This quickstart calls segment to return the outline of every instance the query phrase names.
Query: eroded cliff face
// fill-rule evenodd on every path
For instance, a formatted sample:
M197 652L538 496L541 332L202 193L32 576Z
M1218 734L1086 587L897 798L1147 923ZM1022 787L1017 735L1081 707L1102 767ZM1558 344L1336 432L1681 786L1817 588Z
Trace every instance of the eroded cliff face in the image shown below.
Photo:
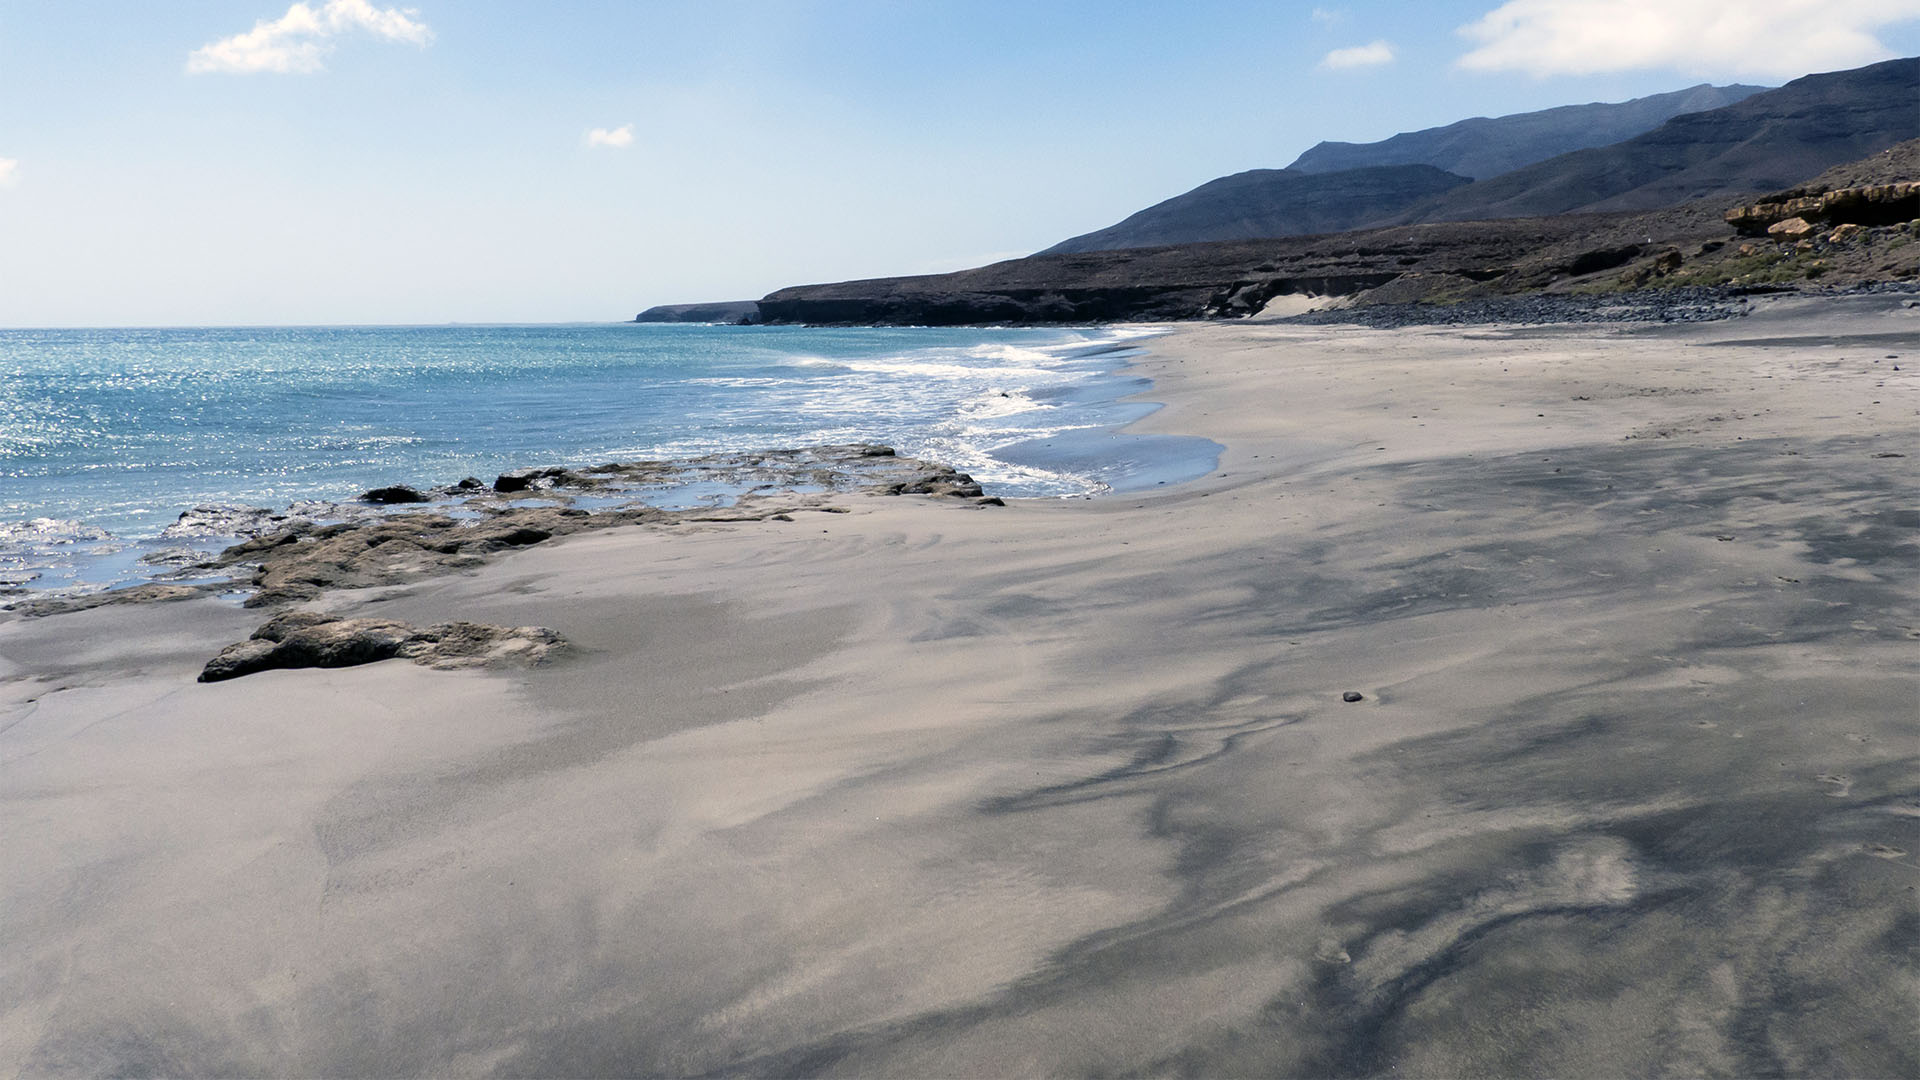
M1900 182L1825 190L1795 189L1766 200L1733 208L1726 213L1726 221L1743 234L1755 236L1767 234L1783 222L1797 218L1809 223L1845 224L1866 226L1887 225L1920 218L1920 181Z

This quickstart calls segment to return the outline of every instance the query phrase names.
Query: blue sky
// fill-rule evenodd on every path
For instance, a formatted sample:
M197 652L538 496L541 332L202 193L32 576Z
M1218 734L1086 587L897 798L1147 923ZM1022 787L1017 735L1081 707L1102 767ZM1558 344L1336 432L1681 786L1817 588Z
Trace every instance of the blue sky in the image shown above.
M0 326L616 320L654 303L755 297L784 284L959 268L1038 249L1229 172L1282 165L1319 139L1362 141L1464 118L1661 92L1705 81L1779 83L1797 75L1920 52L1918 0L1537 0L1407 3L911 3L511 3L371 0L0 3Z

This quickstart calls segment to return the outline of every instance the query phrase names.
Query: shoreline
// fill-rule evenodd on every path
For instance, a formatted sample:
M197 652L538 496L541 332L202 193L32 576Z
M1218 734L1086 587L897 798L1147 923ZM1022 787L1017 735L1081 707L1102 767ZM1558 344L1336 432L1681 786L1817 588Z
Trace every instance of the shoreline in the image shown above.
M496 513L493 483L470 476L453 484L454 472L430 489L416 476L383 475L356 499L357 487L261 506L228 501L197 501L163 526L133 533L87 514L66 521L57 506L23 521L0 524L0 600L34 601L181 583L219 585L223 550L269 532L295 527L378 524L389 511L448 513L461 516ZM1100 442L1137 413L1137 407L1122 402L1129 384L1115 373L1152 327L1109 326L1037 347L1041 371L1012 370L1015 409L997 409L965 395L953 399L949 416L930 416L920 428L893 433L923 459L938 457L959 469L980 472L997 495L1010 497L1047 484L1091 490L1127 485L1129 468L1153 472L1152 480L1205 470L1207 443L1114 438L1115 448L1126 446L1132 460L1100 452ZM781 472L775 461L805 454L806 446L773 444L741 450L681 453L665 460L605 462L593 452L503 465L503 476L565 470L572 486L606 487L595 476L617 470L637 478L622 491L554 492L563 504L610 512L625 502L673 511L702 507L722 510L747 493L818 487L804 467ZM840 361L820 360L823 366L859 370L873 361L856 350ZM1027 348L983 335L971 354ZM928 357L909 335L896 343L905 364ZM1013 439L1014 452L1003 454L992 438ZM1033 428L1027 447L1019 442L1021 428ZM535 487L551 487L551 480L535 477ZM880 353L884 370L895 357Z
M198 540L234 538L217 549L179 549L204 558L172 570L157 565L149 579L102 588L62 591L57 588L0 593L0 612L35 618L117 604L242 597L244 608L270 607L318 599L327 591L397 584L474 568L497 556L573 533L638 525L669 527L692 523L789 519L796 512L842 512L832 501L855 494L920 494L1001 506L971 477L948 466L897 455L890 446L848 444L571 468L551 466L510 470L488 487L476 479L424 491L401 485L371 491L352 503L297 504L284 513L248 507L197 507L180 515Z
M1909 474L1920 386L1920 317L1885 297L1759 303L1744 319L1679 326L1370 329L1240 323L1176 328L1133 362L1162 404L1126 432L1207 437L1224 447L1217 470L1189 483L1087 500L1019 500L979 513L942 500L846 498L844 514L571 534L454 575L322 595L308 609L351 618L552 628L571 648L548 664L446 672L404 663L268 672L196 686L199 667L263 617L201 599L0 622L0 762L9 779L9 957L1 963L0 1070L28 1072L728 1075L1185 1072L1215 1075L1908 1072L1920 1067L1897 948L1920 874L1910 837L1920 802L1910 738L1920 616Z

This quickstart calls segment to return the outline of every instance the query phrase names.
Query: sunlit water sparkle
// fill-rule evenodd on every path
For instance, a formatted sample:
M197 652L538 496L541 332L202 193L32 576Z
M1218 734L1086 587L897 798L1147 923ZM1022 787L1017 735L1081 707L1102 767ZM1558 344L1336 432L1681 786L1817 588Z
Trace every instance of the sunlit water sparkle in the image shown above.
M194 504L234 504L278 508L300 500L346 500L371 487L403 482L423 488L524 466L657 459L829 443L878 442L971 472L995 495L1068 497L1125 485L1140 462L1076 459L1070 469L1020 449L1125 423L1151 407L1116 401L1146 384L1116 371L1141 329L813 328L613 324L559 326L0 330L0 584L55 585L139 577L134 561L157 550L159 532Z

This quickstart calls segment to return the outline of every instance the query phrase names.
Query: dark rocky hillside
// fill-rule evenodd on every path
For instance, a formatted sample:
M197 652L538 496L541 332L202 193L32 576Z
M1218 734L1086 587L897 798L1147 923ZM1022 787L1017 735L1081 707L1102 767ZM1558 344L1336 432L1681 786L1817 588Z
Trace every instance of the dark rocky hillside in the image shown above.
M1831 167L1862 158L1905 140L1920 137L1920 59L1906 58L1846 71L1807 76L1723 108L1678 116L1652 130L1613 145L1566 154L1449 192L1387 219L1398 221L1457 221L1570 213L1652 209L1698 198L1748 195L1786 187Z
M1745 209L1727 198L1708 198L1658 210L1416 224L1335 234L1033 256L951 274L845 282L782 289L759 301L760 314L769 322L876 324L951 324L1177 320L1290 314L1313 307L1425 305L1439 312L1456 303L1528 295L1599 298L1629 293L1683 297L1708 290L1852 287L1888 282L1920 284L1920 220L1890 220L1884 212L1891 203L1848 200L1794 229L1749 236L1735 227ZM1920 142L1910 142L1833 169L1777 195L1920 180Z
M1494 118L1478 117L1443 126L1404 133L1373 143L1321 142L1304 153L1288 168L1298 172L1321 173L1385 165L1425 164L1480 181L1569 152L1608 145L1642 134L1678 115L1726 107L1767 89L1759 86L1735 85L1720 87L1704 84L1683 90L1637 98L1626 102L1573 105Z
M1291 170L1253 170L1220 178L1132 215L1116 225L1066 240L1040 253L1050 254L1146 247L1178 243L1249 239L1334 232L1360 227L1421 200L1469 183L1468 179L1422 163L1354 169L1335 173L1312 174Z
M760 301L761 316L768 322L949 325L953 324L1165 320L1244 316L1258 312L1277 296L1348 297L1391 286L1393 300L1422 299L1508 278L1522 267L1540 280L1617 270L1643 254L1644 215L1601 215L1405 226L1342 234L1033 256L951 274L846 282L781 289ZM1702 208L1678 226L1691 239L1729 233L1718 206Z

